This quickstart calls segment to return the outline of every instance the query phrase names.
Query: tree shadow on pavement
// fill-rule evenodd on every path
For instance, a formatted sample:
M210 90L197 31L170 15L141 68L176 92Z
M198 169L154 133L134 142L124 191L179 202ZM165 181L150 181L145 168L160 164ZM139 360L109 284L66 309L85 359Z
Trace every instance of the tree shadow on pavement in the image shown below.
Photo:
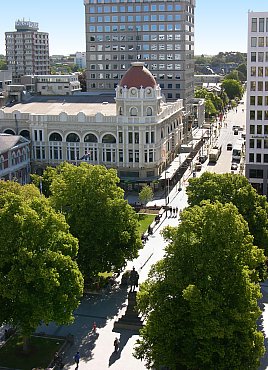
M107 291L99 295L88 295L83 297L80 305L74 313L75 319L74 323L68 326L56 326L54 322L47 326L43 326L38 329L47 334L65 336L68 334L74 335L74 344L65 351L64 359L65 369L70 369L74 364L74 355L79 350L81 361L88 362L93 358L93 352L96 346L96 343L99 337L98 330L104 328L107 324L107 322L117 316L120 310L126 307L127 289L119 288L111 291ZM97 333L92 330L94 321L97 327Z
M119 343L119 349L117 352L113 352L110 357L109 360L109 367L118 360L120 359L121 355L121 353L123 349L127 343L129 339L133 335L137 334L137 333L130 330L119 330L117 329L113 331L120 334Z

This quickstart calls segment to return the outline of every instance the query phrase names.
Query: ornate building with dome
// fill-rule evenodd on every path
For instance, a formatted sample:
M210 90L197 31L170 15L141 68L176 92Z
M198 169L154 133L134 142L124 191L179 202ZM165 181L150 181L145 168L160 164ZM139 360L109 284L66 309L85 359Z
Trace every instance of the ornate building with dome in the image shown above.
M56 166L63 161L67 161L77 165L83 161L117 169L121 181L135 184L152 182L159 179L170 162L177 156L181 145L187 141L188 129L185 125L183 101L165 102L161 94L161 89L151 73L142 62L134 62L119 83L115 90L115 97L110 95L95 95L79 94L66 97L50 97L36 96L27 101L0 109L0 132L23 136L31 140L31 164L32 172L41 174L46 166Z

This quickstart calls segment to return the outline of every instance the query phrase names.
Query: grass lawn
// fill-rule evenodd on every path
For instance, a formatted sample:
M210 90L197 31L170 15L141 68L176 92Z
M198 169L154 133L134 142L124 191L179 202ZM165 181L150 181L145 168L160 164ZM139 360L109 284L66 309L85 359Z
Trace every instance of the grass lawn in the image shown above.
M140 223L139 230L141 236L143 232L147 231L148 227L153 221L155 219L155 215L153 214L146 214L138 213L139 219L139 225Z
M28 354L24 354L22 351L22 346L23 342L22 337L18 335L15 335L11 338L10 338L4 346L0 348L0 366L24 370L31 370L35 367L46 368L54 356L55 352L58 351L64 342L63 340L59 339L53 339L41 337L30 337L30 350Z

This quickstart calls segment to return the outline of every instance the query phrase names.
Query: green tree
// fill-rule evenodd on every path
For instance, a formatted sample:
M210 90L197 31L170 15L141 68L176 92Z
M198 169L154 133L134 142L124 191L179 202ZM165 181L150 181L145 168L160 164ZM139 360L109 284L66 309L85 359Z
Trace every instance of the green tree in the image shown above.
M153 191L151 187L147 185L145 185L141 190L139 193L139 199L143 205L144 204L145 204L153 199L153 195L154 195Z
M232 202L238 209L240 213L248 223L249 229L254 238L254 244L265 250L266 257L268 254L268 204L265 197L258 194L248 181L246 177L238 175L228 174L218 174L205 172L199 178L190 179L189 184L187 188L188 202L190 206L199 205L205 200L208 200L213 203L217 201L224 203Z
M22 186L13 182L6 182L0 181L0 188L0 302L1 306L0 315L0 322L12 324L19 329L25 339L25 351L27 347L27 339L35 330L41 322L47 323L54 321L58 324L69 324L74 320L73 312L77 307L83 291L83 279L75 260L78 250L78 241L70 234L68 226L63 215L55 212L45 197L41 196L38 190L32 185Z
M135 357L146 360L148 368L159 368L162 364L172 370L187 369L213 370L218 369L257 369L260 357L264 354L263 334L257 331L256 321L261 312L256 301L261 297L258 274L256 267L264 261L263 251L254 246L246 223L233 204L222 205L218 202L189 208L183 211L178 228L167 228L164 232L164 237L171 242L167 247L165 257L152 268L147 279L140 287L138 295L138 309L146 318L144 327L140 332L141 337L135 349Z
M86 163L82 163L78 167L68 163L64 163L59 169L57 176L53 178L50 189L52 194L50 198L54 207L64 213L72 234L78 238L79 242L78 264L84 275L85 276L94 276L98 273L120 268L124 265L126 259L131 260L137 256L138 251L142 246L138 230L138 217L133 209L124 198L124 191L118 186L119 180L114 169L107 169L103 166L93 166Z
M244 63L240 64L237 68L237 71L241 74L240 77L240 81L244 81L243 82L247 80L247 65Z
M241 99L243 95L243 88L240 82L233 79L226 79L222 81L222 87L225 91L227 95L230 100L237 98Z

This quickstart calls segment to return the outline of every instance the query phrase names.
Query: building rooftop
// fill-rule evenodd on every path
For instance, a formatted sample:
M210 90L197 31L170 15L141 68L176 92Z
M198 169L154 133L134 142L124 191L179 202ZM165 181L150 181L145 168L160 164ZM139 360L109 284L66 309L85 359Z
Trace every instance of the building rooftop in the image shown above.
M28 140L18 135L0 134L0 154L1 154L12 148L17 145L23 143L28 142Z
M1 109L6 113L11 113L15 111L20 111L21 113L25 113L45 115L57 115L63 112L69 115L76 115L80 112L83 112L87 115L94 115L99 112L105 115L111 116L116 115L116 106L114 96L110 95L84 95L76 94L78 95L66 96L34 96L26 102L14 104Z

